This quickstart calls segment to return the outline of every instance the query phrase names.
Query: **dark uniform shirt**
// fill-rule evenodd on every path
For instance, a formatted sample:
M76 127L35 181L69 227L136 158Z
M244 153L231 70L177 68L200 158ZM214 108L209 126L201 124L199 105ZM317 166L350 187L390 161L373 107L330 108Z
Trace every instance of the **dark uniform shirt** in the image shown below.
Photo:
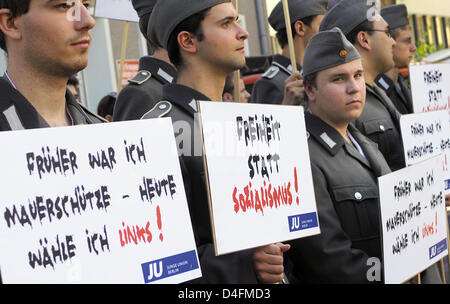
M305 115L307 131L310 133L308 141L314 187L318 211L321 234L316 236L294 240L290 242L291 248L287 253L288 258L293 266L293 274L295 278L305 283L369 283L366 275L369 268L367 262L369 258L375 257L381 260L382 256L379 215L379 195L377 177L390 173L390 169L383 156L377 149L377 145L363 135L353 126L349 124L348 131L360 147L363 153L359 152L355 145L349 143L333 128L308 111Z
M391 100L387 96L384 91L376 85L372 87L366 84L366 100L364 108L360 117L356 120L355 125L362 133L373 141L378 144L379 149L385 158L392 171L396 171L405 167L405 162L402 138L400 128L400 118L401 114L397 111Z
M284 96L285 82L288 77L292 74L292 69L291 60L288 58L278 54L274 58L271 66L262 76L255 84L252 93L251 102L255 103L274 104L281 104L283 100ZM298 71L302 71L302 67L298 64L297 65Z
M50 127L44 119L36 110L33 106L20 92L15 89L10 81L5 77L0 78L0 131L5 131L31 129ZM92 113L77 102L71 93L67 90L66 95L66 110L67 114L71 120L73 125L100 123L106 121L105 120Z
M413 106L411 93L410 88L406 82L404 76L399 72L397 85L388 76L384 74L380 74L375 80L375 82L379 87L385 91L387 95L391 100L397 109L401 114L409 114L413 113Z
M161 100L162 94L162 87L167 84L171 83L175 80L177 73L174 67L164 61L148 56L140 58L139 68L139 72L133 79L129 80L129 84L121 91L115 104L113 116L113 121L118 121L135 120L139 119L156 105Z
M181 156L180 160L194 233L203 276L194 283L215 283L256 284L257 280L252 263L252 249L222 256L215 256L206 186L206 177L202 154L202 147L198 122L196 122L197 114L196 100L205 101L211 100L199 92L185 86L177 84L168 84L163 89L163 101L142 117L144 119L171 116L179 152Z

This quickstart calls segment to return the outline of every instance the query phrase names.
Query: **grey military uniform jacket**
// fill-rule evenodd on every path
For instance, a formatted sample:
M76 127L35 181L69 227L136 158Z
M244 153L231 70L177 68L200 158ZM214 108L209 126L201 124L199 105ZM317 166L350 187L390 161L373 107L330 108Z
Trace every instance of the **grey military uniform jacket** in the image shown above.
M174 82L176 78L177 73L174 67L164 61L148 56L140 58L139 68L139 72L134 78L129 80L129 83L120 93L115 104L113 116L113 121L120 121L135 120L139 119L156 105L162 99L162 89L164 85Z
M192 283L225 284L256 284L257 280L252 263L252 251L248 250L217 257L215 257L206 186L206 176L203 162L201 141L197 115L196 100L209 101L208 97L186 86L175 84L168 84L163 89L163 101L142 117L144 119L163 117L171 117L179 152L180 160L194 233L202 272L202 278L192 281Z
M390 169L381 153L377 150L377 145L363 135L354 127L350 124L348 130L363 150L365 157L351 144L346 141L336 130L308 111L305 115L307 129L310 135L308 141L316 200L321 234L316 236L290 241L291 248L287 253L288 258L294 266L292 273L293 277L304 283L368 283L366 275L368 268L367 262L370 257L375 257L381 260L382 255L381 246L379 210L378 177L390 173Z
M409 114L413 113L413 105L411 93L410 89L408 85L405 80L404 76L399 72L397 85L389 77L384 74L380 74L375 80L375 82L380 88L384 90L387 95L391 100L397 109L401 114Z
M271 66L254 85L252 92L251 102L255 103L274 104L281 104L283 100L284 96L285 82L288 77L292 74L292 68L290 59L278 54L274 58ZM297 63L298 72L302 70L302 67Z
M0 80L0 131L5 131L31 129L50 127L47 123L27 99L17 90L13 86L4 76ZM105 122L105 120L94 114L77 102L71 93L67 90L66 95L66 110L74 125L87 124L91 124Z
M356 120L355 125L362 133L373 141L378 144L379 149L385 158L392 171L396 171L405 167L405 162L402 139L399 120L401 115L396 109L392 102L382 89L375 85L372 87L366 84L366 100L364 108L360 117Z

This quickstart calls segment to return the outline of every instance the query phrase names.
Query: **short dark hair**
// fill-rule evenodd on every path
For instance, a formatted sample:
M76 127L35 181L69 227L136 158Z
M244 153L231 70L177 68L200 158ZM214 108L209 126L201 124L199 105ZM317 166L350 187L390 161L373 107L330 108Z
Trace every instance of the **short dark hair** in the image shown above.
M354 45L356 44L359 32L364 31L368 31L369 35L373 35L373 32L370 31L374 29L374 22L367 20L366 20L353 29L350 33L346 35L346 37L349 41L351 43Z
M29 10L31 0L0 0L0 9L8 9L12 12L10 18L15 18L22 15L26 14ZM0 30L0 48L4 50L7 53L6 41L4 33Z
M151 12L139 18L139 27L141 32L146 39L148 44L149 52L151 54L152 54L157 50L161 48L161 47L150 39L148 33L148 26L151 15Z
M113 115L113 112L116 100L116 94L117 93L113 92L102 98L98 105L97 111L98 115L104 118L108 115Z
M68 79L68 80L67 84L70 85L77 86L79 85L79 81L75 75L74 75L72 76Z
M285 27L277 32L276 37L282 49L283 48L288 44L288 42L287 31ZM300 19L291 24L291 29L293 37L294 35L295 37L296 33L295 25L297 21L302 21L305 25L310 26L317 15L312 15L314 16L309 16L302 19Z
M405 26L394 29L390 31L391 35L395 41L397 39L401 32L406 30L411 29L411 25L405 25Z
M198 40L201 41L204 39L204 35L203 30L201 25L202 21L206 18L208 11L209 13L210 7L189 17L176 26L174 30L171 34L168 41L168 55L170 60L178 70L184 64L178 43L178 34L183 31L189 32L197 36Z

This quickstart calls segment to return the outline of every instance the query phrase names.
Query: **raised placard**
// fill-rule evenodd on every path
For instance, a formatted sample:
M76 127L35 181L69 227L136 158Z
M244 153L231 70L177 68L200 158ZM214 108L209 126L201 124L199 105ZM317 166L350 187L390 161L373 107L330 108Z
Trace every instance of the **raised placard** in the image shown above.
M0 141L5 143L0 151L0 158L2 193L0 200L0 247L6 249L0 251L0 266L3 283L181 283L201 276L196 249L175 142L171 119L165 119L9 132L0 132Z
M94 14L96 17L126 21L135 22L139 22L139 18L136 11L133 7L131 0L96 0L95 10Z
M383 255L385 278L385 283L390 284L403 283L429 267L444 257L448 255L447 232L447 223L443 187L442 155L392 173L379 178L381 219L383 235Z
M320 234L311 170L303 108L269 105L210 102L199 102L200 118L204 148L204 158L207 170L207 177L216 254L220 255L292 239Z

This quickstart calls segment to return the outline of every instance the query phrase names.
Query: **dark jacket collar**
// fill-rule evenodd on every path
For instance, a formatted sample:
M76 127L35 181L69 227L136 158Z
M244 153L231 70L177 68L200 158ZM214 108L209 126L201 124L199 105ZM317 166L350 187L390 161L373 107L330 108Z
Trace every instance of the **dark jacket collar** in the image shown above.
M288 58L280 54L278 54L274 56L272 63L274 66L274 62L276 66L280 67L280 66L284 68L283 70L286 72L292 73L292 66L289 70L289 66L291 66L291 62L290 58ZM302 71L302 68L300 64L298 63L297 62L297 67L298 71Z
M307 131L309 132L310 136L314 137L317 142L318 142L333 156L337 154L341 147L343 147L345 143L345 139L340 135L338 131L323 121L318 117L308 111L305 114L305 119Z
M189 87L183 85L177 84L168 84L163 87L163 93L162 100L168 101L181 107L190 114L193 115L197 112L196 107L196 101L210 101L210 99L201 93Z
M159 81L164 84L174 83L176 81L177 71L173 66L166 62L156 58L149 56L145 56L139 59L139 70L145 70L150 72L154 78L155 78Z

